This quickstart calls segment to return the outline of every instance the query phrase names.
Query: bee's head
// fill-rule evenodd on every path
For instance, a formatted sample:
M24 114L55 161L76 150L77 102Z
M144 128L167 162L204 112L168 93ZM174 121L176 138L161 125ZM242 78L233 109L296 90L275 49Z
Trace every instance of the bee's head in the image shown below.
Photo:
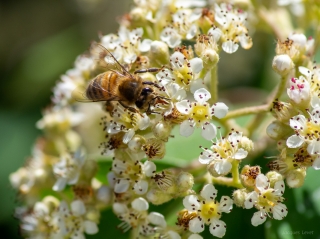
M145 109L149 108L150 102L154 98L153 94L154 90L150 87L146 87L142 89L140 95L135 103L136 106L140 109L147 110Z

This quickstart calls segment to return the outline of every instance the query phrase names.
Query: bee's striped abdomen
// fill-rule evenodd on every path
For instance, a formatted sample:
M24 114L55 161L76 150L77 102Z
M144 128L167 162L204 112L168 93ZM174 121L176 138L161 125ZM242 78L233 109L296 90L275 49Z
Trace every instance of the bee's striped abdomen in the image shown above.
M87 88L86 93L87 98L94 101L99 101L103 100L107 101L112 99L111 98L115 95L112 94L112 86L116 85L116 81L118 76L114 72L110 71L98 75L95 79L94 78Z

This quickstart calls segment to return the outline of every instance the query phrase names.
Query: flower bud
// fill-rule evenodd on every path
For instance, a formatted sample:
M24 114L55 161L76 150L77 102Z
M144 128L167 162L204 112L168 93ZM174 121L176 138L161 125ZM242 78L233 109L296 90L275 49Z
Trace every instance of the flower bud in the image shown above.
M304 184L304 180L306 176L306 169L304 168L297 168L299 169L290 170L287 175L286 177L286 181L289 187L293 188L297 188L302 186Z
M159 121L152 129L155 137L159 139L166 140L167 140L170 135L172 126L167 122L163 121Z
M273 188L276 182L283 180L283 176L279 173L275 171L269 171L266 175L267 179L268 178L270 182L270 187L272 187Z
M214 177L224 176L225 175L229 173L230 172L226 172L226 174L220 174L216 171L215 166L216 161L214 160L213 160L208 164L207 169L207 171Z
M242 148L248 152L252 151L254 149L254 145L252 141L253 140L251 140L247 137L246 136L242 136L238 147L241 148Z
M246 165L242 168L241 172L240 177L241 182L245 187L253 189L255 186L255 182L256 178L261 172L261 171L259 166L252 166Z
M289 74L294 67L294 64L292 60L288 55L284 54L285 55L278 55L274 57L272 65L273 69L281 76L285 76Z
M58 199L52 196L46 196L42 201L47 207L49 210L50 211L52 212L53 211L57 208L58 208L59 204L60 203Z
M181 172L178 176L177 181L176 179L176 184L179 191L180 192L182 193L187 191L193 187L194 181L193 175L187 172Z
M244 203L248 194L247 189L237 189L239 190L235 190L232 195L233 197L233 201L236 206L244 208Z
M96 196L97 200L101 202L106 205L111 201L112 196L112 192L111 188L105 185L102 185L102 186L98 188L96 192Z
M172 196L166 192L164 191L157 190L156 188L151 188L153 189L149 190L146 196L147 200L151 203L155 205L159 205L164 203L167 202L172 199Z
M286 136L292 132L291 128L289 126L282 123L278 121L274 121L269 125L268 126L266 130L267 135L271 138L275 140L283 139Z
M155 63L160 66L168 64L168 60L170 59L168 45L161 41L154 41L151 43L151 47L150 51L151 53L150 57L151 61Z

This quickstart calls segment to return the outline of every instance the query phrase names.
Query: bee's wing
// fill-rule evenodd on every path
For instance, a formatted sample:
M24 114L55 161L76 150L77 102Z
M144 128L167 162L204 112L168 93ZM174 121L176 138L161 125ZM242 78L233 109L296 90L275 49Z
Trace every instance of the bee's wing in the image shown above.
M104 77L104 73L103 73L99 75L94 79L90 81L87 87L80 86L74 89L72 93L72 98L80 102L88 102L109 101L122 101L126 100L119 96L116 91L118 87L119 81L114 83L117 83L114 87L109 90L105 89L101 84L97 83L96 79L98 79L102 77ZM90 89L90 93L91 91L93 95L94 96L90 97L87 94L87 89Z
M96 42L93 42L90 48L90 52L94 59L98 64L99 66L103 68L107 71L114 71L122 75L126 74L130 74L128 71L128 66L123 64L119 63L112 53L102 45Z

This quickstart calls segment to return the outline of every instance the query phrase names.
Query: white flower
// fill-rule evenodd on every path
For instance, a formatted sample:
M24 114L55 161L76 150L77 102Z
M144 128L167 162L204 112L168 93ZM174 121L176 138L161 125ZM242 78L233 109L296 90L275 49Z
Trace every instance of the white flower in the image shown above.
M53 187L54 192L55 191L60 191L64 189L67 184L69 185L73 185L77 183L80 173L82 167L84 163L85 157L85 155L81 152L80 148L74 155L71 155L67 154L61 157L60 161L53 165L53 171L55 175L57 178L57 180Z
M215 21L219 24L218 28L216 27L211 28L208 32L208 35L212 35L216 41L220 40L222 43L222 48L225 52L230 54L235 52L238 48L238 43L245 49L251 48L252 44L252 39L248 35L248 31L245 25L247 14L243 10L233 9L232 5L227 3L223 3L219 5L215 4Z
M141 40L143 33L143 28L137 28L132 30L128 30L125 26L121 26L118 32L118 35L111 34L101 37L101 44L109 50L110 50L117 60L124 63L131 64L135 62L137 58L140 54L140 52L146 52L150 50L150 46L152 42L150 39L144 39L142 42Z
M213 163L214 171L219 175L225 175L229 173L232 167L232 160L241 160L247 157L248 153L246 150L239 145L243 137L241 132L233 131L226 138L222 138L216 141L211 147L211 149L204 149L199 158L200 163L205 164Z
M267 216L272 216L268 215L271 214L274 219L278 220L282 220L288 213L287 208L283 203L284 199L282 196L285 189L284 182L281 180L275 183L274 188L270 188L268 179L264 174L259 174L256 178L256 188L254 192L249 193L244 203L246 209L250 209L254 206L258 211L252 216L251 222L253 226L257 226L265 222Z
M203 187L200 196L192 195L186 196L183 201L183 205L188 211L197 215L189 221L189 230L194 233L199 233L203 231L205 224L210 225L209 229L211 234L215 236L220 238L224 236L226 231L226 224L222 221L220 219L222 215L222 212L228 213L232 210L233 201L227 196L223 196L219 202L216 201L217 191L212 184L208 184Z
M303 143L307 143L307 150L310 155L316 155L320 153L320 141L319 143L320 135L320 124L319 126L320 119L319 108L315 108L311 113L309 118L307 118L303 115L299 115L295 116L290 119L290 126L296 133L288 138L286 143L289 148L297 148L303 145Z
M39 129L46 130L49 132L54 133L59 133L68 131L72 127L77 125L83 120L84 116L82 113L74 112L72 112L70 108L66 107L65 108L61 108L55 107L45 111L44 114L43 118L36 123L36 125Z
M195 102L191 103L190 101L186 100L177 103L176 106L179 112L188 116L188 119L183 122L180 126L180 134L186 137L190 136L193 132L195 127L202 127L202 135L205 139L209 140L213 139L216 135L216 130L217 132L216 126L212 123L210 123L212 116L216 116L218 118L222 118L227 114L228 108L224 103L217 103L210 107L210 104L206 102L211 98L211 94L205 89L201 88L194 93Z
M85 238L84 233L89 234L95 234L99 231L96 223L90 220L85 217L86 213L86 208L84 204L81 200L76 200L71 203L71 212L65 200L60 202L59 210L56 215L55 220L58 225L58 231L59 232L55 233L56 238L66 238L64 237L73 238Z
M295 78L292 78L289 83L290 83L290 87L287 89L287 93L289 97L293 102L299 106L306 108L308 108L311 96L310 87L310 83L302 76L300 76L299 79Z
M112 112L113 118L113 120L109 122L109 123L107 127L107 133L111 134L115 134L122 131L126 133L123 137L123 143L127 144L133 137L135 135L135 131L139 130L143 130L147 128L148 127L150 123L150 119L149 118L145 113L141 115L142 114L132 112L125 108L119 105L117 105L116 109Z
M180 45L182 39L191 39L195 37L198 33L199 31L196 21L201 17L202 11L201 9L193 9L195 10L187 9L178 9L172 16L172 23L168 26L164 28L160 35L161 40L167 43L170 48L173 48L179 45Z
M179 85L182 89L189 90L193 84L198 84L196 75L203 69L203 61L199 58L195 58L188 60L181 52L177 51L172 54L170 58L171 69L165 68L159 72L156 76L158 80L161 84L165 86L165 85L175 83Z

